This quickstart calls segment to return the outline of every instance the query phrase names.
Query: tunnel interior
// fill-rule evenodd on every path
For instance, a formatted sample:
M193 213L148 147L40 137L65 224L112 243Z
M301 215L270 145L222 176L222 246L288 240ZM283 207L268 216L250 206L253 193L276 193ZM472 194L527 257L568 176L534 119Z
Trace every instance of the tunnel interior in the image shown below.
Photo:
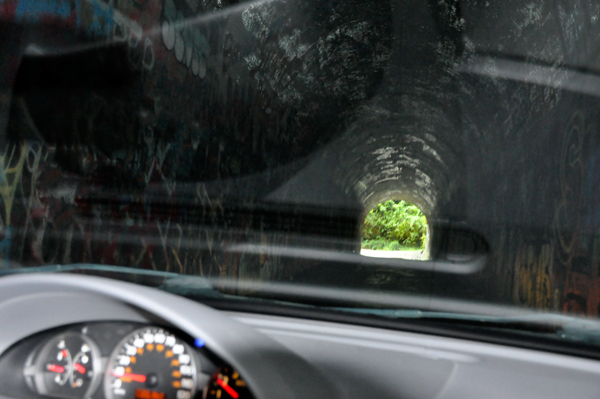
M339 2L333 0L203 3L194 9L184 0L155 0L156 6L136 15L134 2L125 0L108 6L115 17L110 28L86 37L87 28L94 25L93 10L69 7L70 15L5 16L18 28L0 31L1 46L10 61L0 66L6 80L1 104L4 126L2 163L4 258L28 265L77 262L118 263L214 276L256 276L266 279L286 279L304 269L298 262L280 262L278 253L251 257L226 251L245 240L258 247L315 246L353 254L360 250L360 229L366 213L382 200L399 197L417 205L427 216L431 229L432 261L447 261L448 247L455 237L477 236L475 249L489 252L485 268L462 279L460 294L556 310L575 295L590 314L596 314L600 299L572 282L585 280L589 289L600 277L597 157L599 52L594 50L600 34L599 9L589 0L556 6L555 1L524 5L516 0L493 4L448 0L408 0ZM124 40L123 32L130 32L134 39ZM113 242L123 235L128 243Z

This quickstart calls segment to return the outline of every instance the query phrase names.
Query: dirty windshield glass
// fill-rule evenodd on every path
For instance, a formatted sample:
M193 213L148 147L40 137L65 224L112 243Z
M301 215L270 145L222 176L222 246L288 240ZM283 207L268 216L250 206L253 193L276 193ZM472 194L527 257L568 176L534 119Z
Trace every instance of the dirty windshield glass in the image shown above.
M600 305L600 141L599 137L600 53L600 5L589 0L476 1L444 0L0 0L0 272L69 272L93 274L152 285L186 296L250 299L372 313L391 317L452 314L515 317L516 310L555 316L560 325L566 316L598 316Z

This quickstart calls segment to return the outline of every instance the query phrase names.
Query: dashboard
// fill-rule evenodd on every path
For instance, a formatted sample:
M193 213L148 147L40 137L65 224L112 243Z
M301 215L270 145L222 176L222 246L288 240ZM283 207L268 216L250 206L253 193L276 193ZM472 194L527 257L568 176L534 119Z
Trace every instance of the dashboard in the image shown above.
M193 339L183 332L160 326L125 322L96 322L70 325L36 334L21 341L8 350L0 361L0 370L11 370L15 364L23 364L23 375L9 380L3 386L5 394L24 399L42 396L67 399L189 399L200 397L204 399L253 398L244 381L236 370L220 362L207 350L202 339Z
M151 288L90 276L34 274L0 278L0 399L60 398L71 399L328 398L529 398L600 398L600 362L571 356L431 335L306 319L216 310L204 305Z

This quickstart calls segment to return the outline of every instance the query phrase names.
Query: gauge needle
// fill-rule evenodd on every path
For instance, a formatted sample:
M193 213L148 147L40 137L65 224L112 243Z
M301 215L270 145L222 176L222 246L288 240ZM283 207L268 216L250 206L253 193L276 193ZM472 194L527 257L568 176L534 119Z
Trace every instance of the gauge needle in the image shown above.
M227 384L224 383L224 381L218 378L216 380L217 384L223 388L232 398L237 399L239 396L240 395Z
M146 380L146 376L144 375L134 374L128 373L118 374L113 372L113 376L119 378L123 378L138 382L145 382Z
M73 366L75 370L82 374L84 374L86 370L81 364L77 363L76 362Z
M52 372L61 373L65 371L64 367L58 365L50 364L48 365L47 366L47 370L51 371Z

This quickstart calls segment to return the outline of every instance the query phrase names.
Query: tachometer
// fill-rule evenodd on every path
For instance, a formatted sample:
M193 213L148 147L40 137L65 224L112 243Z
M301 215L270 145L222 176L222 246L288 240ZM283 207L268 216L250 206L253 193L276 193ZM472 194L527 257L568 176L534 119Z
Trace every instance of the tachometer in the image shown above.
M32 365L27 367L25 373L28 384L42 395L64 398L87 398L96 387L100 373L98 373L100 358L99 351L93 341L82 334L75 332L70 332L56 336L44 345Z
M111 356L105 378L105 391L107 399L191 399L194 395L196 388L196 371L194 359L187 344L162 328L154 327L147 327L132 332L120 343Z
M250 399L254 397L249 390L244 380L240 376L238 372L228 367L223 367L213 376L210 382L205 389L203 397L205 399Z

